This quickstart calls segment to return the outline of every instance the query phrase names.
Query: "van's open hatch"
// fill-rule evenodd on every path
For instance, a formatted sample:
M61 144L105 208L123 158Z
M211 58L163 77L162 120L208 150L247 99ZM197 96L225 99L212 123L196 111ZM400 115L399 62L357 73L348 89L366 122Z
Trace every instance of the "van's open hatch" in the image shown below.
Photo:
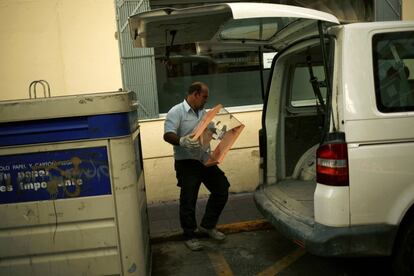
M228 3L226 4L217 4L179 9L168 8L158 9L137 14L129 18L130 31L136 47L161 47L177 45L207 41L223 43L234 43L254 45L269 45L278 52L290 44L309 35L313 35L318 33L316 21L322 21L334 24L339 24L338 18L330 14L310 9L287 5L260 3Z

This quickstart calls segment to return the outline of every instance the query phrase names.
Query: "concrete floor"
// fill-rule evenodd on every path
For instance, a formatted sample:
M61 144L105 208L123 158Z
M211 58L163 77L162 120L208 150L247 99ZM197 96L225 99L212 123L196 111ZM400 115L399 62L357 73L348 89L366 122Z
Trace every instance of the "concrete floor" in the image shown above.
M156 204L148 205L148 213L150 225L150 232L151 238L157 238L157 237L174 235L182 231L179 222L179 200L175 201L165 202ZM252 193L241 193L239 194L230 194L228 201L218 221L218 226L247 221L253 221L264 218L257 209L254 202ZM207 203L207 198L201 198L197 200L196 216L199 222L204 214L204 210Z
M275 230L271 229L251 232L244 232L228 235L226 241L222 243L215 242L208 239L201 239L205 247L203 251L193 252L186 248L182 241L172 241L153 244L152 275L157 276L163 276L170 275L181 276L195 275L200 276L209 275L258 275L262 276L271 275L376 275L392 275L390 262L389 258L324 258L311 255L285 238Z

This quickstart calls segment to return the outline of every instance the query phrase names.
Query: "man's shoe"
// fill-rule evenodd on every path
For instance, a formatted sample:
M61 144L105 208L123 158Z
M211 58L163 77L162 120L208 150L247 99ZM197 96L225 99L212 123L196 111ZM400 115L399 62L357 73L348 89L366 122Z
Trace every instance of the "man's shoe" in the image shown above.
M207 234L213 239L218 241L222 241L226 238L225 234L219 231L215 228L211 229L207 229L201 226L199 226L199 232Z
M200 243L198 239L195 238L187 240L184 242L185 244L190 250L195 251L199 251L203 249L203 247L201 243Z

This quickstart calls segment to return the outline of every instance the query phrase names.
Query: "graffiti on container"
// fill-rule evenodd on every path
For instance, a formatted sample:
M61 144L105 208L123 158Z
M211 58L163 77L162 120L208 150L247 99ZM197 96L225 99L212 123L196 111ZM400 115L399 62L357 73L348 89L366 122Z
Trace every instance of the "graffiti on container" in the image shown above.
M42 200L59 199L75 197L92 196L110 194L111 192L108 161L106 147L90 148L42 153L36 153L7 156L0 156L0 204Z

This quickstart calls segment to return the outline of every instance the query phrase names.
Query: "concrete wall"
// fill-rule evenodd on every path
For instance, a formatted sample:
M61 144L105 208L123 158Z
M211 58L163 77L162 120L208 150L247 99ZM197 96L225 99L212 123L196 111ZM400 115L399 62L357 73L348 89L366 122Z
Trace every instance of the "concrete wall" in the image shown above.
M0 100L28 98L28 85L34 80L43 79L49 82L52 96L119 90L122 86L118 44L114 36L116 30L114 0L3 0L0 3L0 31L1 35L0 52Z
M414 0L403 0L402 3L402 20L414 20Z

